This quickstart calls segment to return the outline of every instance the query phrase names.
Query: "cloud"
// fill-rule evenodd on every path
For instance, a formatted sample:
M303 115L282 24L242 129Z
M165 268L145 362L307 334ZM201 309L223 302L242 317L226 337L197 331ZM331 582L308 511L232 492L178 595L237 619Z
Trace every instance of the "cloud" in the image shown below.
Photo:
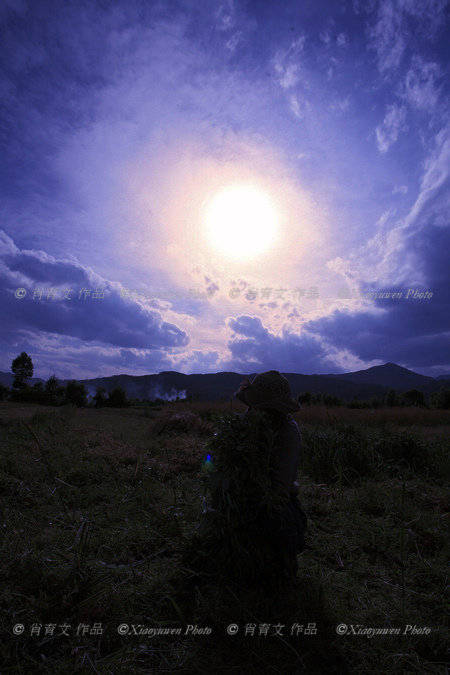
M299 80L299 68L297 64L293 63L283 66L277 62L275 68L279 76L279 84L283 89L287 89L292 87L296 85Z
M224 368L241 372L248 372L252 370L265 370L276 369L285 372L326 372L336 368L336 359L329 354L329 350L320 337L307 332L295 333L284 327L279 335L274 334L264 327L259 317L244 315L229 320L228 325L235 334L228 342L228 347L231 353L231 358L225 362Z
M303 115L302 114L301 107L297 96L293 94L289 99L290 103L290 108L291 110L298 119L301 119Z
M180 372L185 372L201 374L202 373L212 373L222 369L219 352L215 350L208 351L196 350L190 350L182 355L174 358L172 362L172 369L178 370Z
M407 216L394 228L385 228L385 222L380 222L381 232L376 234L365 247L352 255L350 260L337 259L331 262L335 270L362 292L379 289L402 292L402 299L376 299L362 307L350 310L336 310L332 314L307 323L303 326L309 333L319 336L337 349L346 349L364 361L375 359L398 362L409 367L447 367L450 363L450 347L448 318L450 314L450 269L448 265L448 251L450 247L450 225L448 217L450 201L450 129L445 127L436 137L434 149L424 164L425 169L421 180L419 193ZM407 293L409 288L427 291L433 295L428 299L414 299L414 295Z
M399 0L398 5L400 9L407 15L413 18L416 22L414 27L417 32L428 40L433 40L436 36L437 31L445 25L446 15L446 9L448 6L448 0Z
M277 75L277 79L280 86L284 89L289 89L293 87L299 82L301 77L299 59L299 54L303 51L306 39L306 35L302 35L293 41L287 49L277 51L273 59L273 66Z
M206 286L206 293L208 297L212 297L215 293L219 291L220 289L219 285L211 280L209 277L205 276L204 278Z
M348 43L348 39L346 34L345 33L341 33L337 36L336 41L337 45L340 47L345 47Z
M384 0L379 3L378 14L376 22L369 31L369 36L371 40L371 46L376 51L378 59L378 68L382 73L399 65L406 45L405 38L403 32L403 19L402 12L398 10L398 5L388 0Z
M425 61L421 56L414 55L412 59L410 68L406 74L404 85L401 91L401 96L413 106L419 109L433 111L438 101L439 95L439 89L436 85L437 80L441 74L441 69L437 63Z
M242 31L237 31L237 32L233 34L231 38L225 43L226 48L231 52L234 52L239 43L242 42L242 35L243 37Z
M397 141L399 134L407 129L405 122L406 114L406 110L404 106L400 106L396 104L392 104L387 107L383 123L376 128L376 138L379 151L384 154Z
M175 325L163 320L161 314L147 306L145 302L128 298L121 284L105 279L80 263L69 259L58 259L42 251L20 250L6 233L0 231L0 248L1 310L4 317L2 333L10 335L17 331L42 331L117 347L149 349L172 349L186 346L189 341L187 334ZM13 295L18 287L24 288L27 294L22 300ZM42 297L37 291L43 290ZM96 291L101 297L95 297Z
M232 29L234 27L236 19L236 15L235 8L233 0L228 0L221 4L218 9L216 13L217 22L217 26L220 30L224 30L224 31Z
M350 96L346 96L345 98L338 99L330 104L330 110L335 111L339 111L337 112L343 113L348 111L350 107Z
M393 187L392 194L406 194L408 191L408 186L406 185L397 185Z
M1 370L9 370L13 358L25 350L32 358L35 369L35 376L47 379L53 373L62 379L98 377L124 373L146 374L173 369L173 359L163 350L141 350L118 348L102 344L88 343L80 339L42 331L22 330L11 335L0 330L1 362Z
M379 0L375 23L369 25L368 32L369 42L368 46L376 52L379 71L384 74L397 69L401 62L412 35L429 40L433 40L438 30L443 24L445 20L445 14L446 0ZM367 11L372 12L373 4L367 4Z

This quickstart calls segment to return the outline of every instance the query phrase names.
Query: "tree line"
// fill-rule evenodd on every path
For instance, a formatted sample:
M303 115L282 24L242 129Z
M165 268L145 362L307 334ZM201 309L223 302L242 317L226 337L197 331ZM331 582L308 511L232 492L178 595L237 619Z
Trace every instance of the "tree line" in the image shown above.
M307 391L302 393L298 396L298 400L301 405L324 405L328 407L341 406L358 409L369 408L394 407L416 407L446 409L450 409L450 389L442 387L439 390L431 393L426 397L422 391L415 389L399 392L394 389L389 389L384 396L375 396L365 400L359 399L356 395L351 401L345 401L336 396L325 393L312 393Z
M25 352L23 352L12 361L11 369L14 378L11 390L0 383L0 400L10 400L24 402L30 402L55 406L70 404L79 407L84 407L90 405L94 407L126 407L131 404L124 389L117 386L108 393L105 388L98 387L94 396L90 397L85 385L72 379L65 385L60 384L54 374L44 383L39 381L30 386L29 381L33 376L34 368L32 358Z

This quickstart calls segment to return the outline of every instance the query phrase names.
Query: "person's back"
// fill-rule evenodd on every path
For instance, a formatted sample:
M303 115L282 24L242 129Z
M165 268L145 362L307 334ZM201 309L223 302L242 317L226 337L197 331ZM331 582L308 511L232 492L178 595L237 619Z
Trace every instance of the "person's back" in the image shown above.
M302 441L300 431L297 423L294 419L291 414L284 414L269 408L257 408L265 412L270 424L271 429L276 435L276 451L273 458L272 475L272 484L273 490L283 497L288 500L291 494L298 494L298 487L297 480L299 468ZM243 414L243 418L250 418L252 414L252 408L250 408Z
M297 554L304 549L304 536L307 526L307 519L298 499L298 475L302 440L299 428L291 413L300 408L290 396L289 382L277 371L270 371L255 377L253 384L248 381L244 382L236 394L237 398L249 406L246 415L251 416L252 409L263 410L266 414L270 425L276 436L275 450L271 470L271 481L273 493L279 497L280 505L279 509L268 514L263 514L261 522L262 529L271 542L281 575L290 578L295 577L297 568Z
M277 447L278 451L275 458L274 472L272 478L273 489L288 499L293 494L298 494L297 481L300 461L301 445L301 434L297 423L290 414L283 419L278 428Z

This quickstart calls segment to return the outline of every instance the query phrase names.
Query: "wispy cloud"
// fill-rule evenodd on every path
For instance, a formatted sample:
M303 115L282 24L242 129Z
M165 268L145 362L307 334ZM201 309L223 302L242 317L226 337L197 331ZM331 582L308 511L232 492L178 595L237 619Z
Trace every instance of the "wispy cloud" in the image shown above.
M384 72L398 66L402 58L406 44L403 29L403 14L397 3L395 3L390 0L382 0L379 4L377 19L374 25L370 28L369 33L371 40L371 45L377 54L378 64L379 71Z
M397 69L401 62L412 34L411 21L414 21L414 34L432 41L445 19L445 8L448 0L379 0L376 15L375 21L369 24L368 32L370 48L376 51L378 67L382 74ZM372 5L368 4L367 9L371 12Z
M234 27L236 19L235 6L233 0L227 0L226 2L222 2L219 6L216 12L217 26L220 30L228 31Z
M273 64L280 86L284 89L288 89L293 87L300 81L300 65L299 56L304 48L306 37L303 35L292 41L288 49L278 50L273 59Z
M425 61L420 55L414 55L411 62L411 65L406 74L404 84L400 91L402 97L413 106L419 109L433 112L438 101L439 95L439 88L437 81L441 75L441 68L436 62Z
M397 140L401 132L407 130L407 125L405 124L406 114L406 110L404 106L400 106L396 104L392 104L387 107L385 116L381 125L376 128L376 137L378 148L381 153L386 153L389 149Z
M408 186L406 185L399 185L394 187L392 191L393 194L406 194L408 191Z
M340 113L346 112L349 110L350 106L350 96L346 96L345 98L338 99L330 104L330 110L337 111L342 112Z

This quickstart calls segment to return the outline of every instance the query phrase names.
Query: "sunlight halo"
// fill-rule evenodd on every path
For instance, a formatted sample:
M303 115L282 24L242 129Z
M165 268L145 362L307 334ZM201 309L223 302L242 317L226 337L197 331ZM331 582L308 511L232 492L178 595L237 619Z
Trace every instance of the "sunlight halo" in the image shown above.
M210 245L218 252L227 257L238 259L251 259L268 250L275 241L278 233L279 216L272 201L267 193L255 186L243 184L234 184L221 189L205 204L204 219L206 235Z

